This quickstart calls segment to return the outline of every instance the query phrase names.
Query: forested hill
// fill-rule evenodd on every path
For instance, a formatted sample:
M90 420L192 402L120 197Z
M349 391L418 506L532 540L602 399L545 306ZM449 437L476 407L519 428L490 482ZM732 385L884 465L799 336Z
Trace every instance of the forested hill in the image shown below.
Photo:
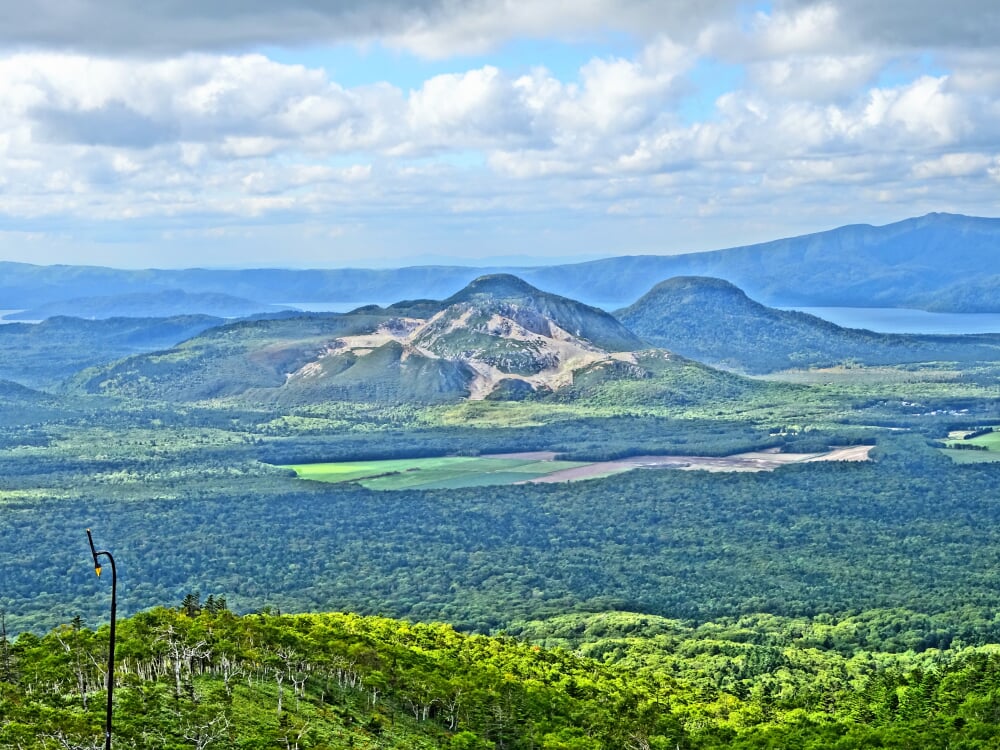
M512 638L462 635L446 625L414 625L388 619L342 614L284 616L270 613L234 616L221 599L191 594L179 610L154 609L118 623L113 747L121 749L373 748L479 750L657 750L733 748L995 748L1000 697L1000 653L990 647L898 654L869 649L847 655L801 639L827 625L773 621L743 622L692 630L679 622L615 612L531 626L539 638L575 633L576 653ZM76 620L42 637L24 633L13 644L0 640L0 748L99 748L104 728L107 627L93 633ZM886 612L886 625L906 621Z
M771 308L750 299L742 290L722 279L699 277L675 277L659 283L632 305L614 313L621 322L649 343L715 366L723 366L753 373L762 373L791 368L833 365L850 359L870 365L938 360L994 360L1000 353L1000 336L942 336L887 334L842 327L808 314Z
M76 317L54 317L37 324L15 323L0 325L0 379L11 380L33 388L52 388L82 369L110 362L133 354L167 348L225 322L220 318L203 315L186 315L164 318L117 318L101 320L86 320Z
M79 373L70 386L78 393L172 401L227 397L255 403L299 404L338 401L423 404L486 399L513 400L557 394L569 400L603 398L607 384L627 381L645 402L692 401L692 392L710 390L726 393L760 390L759 384L739 380L664 352L641 351L649 348L609 313L535 288L512 275L484 275L446 299L401 302L388 307L365 306L343 315L307 315L241 321L209 330L167 350L136 356Z
M17 263L0 263L0 294L9 308L27 308L76 298L160 293L166 290L233 295L266 304L337 302L378 303L421 297L440 299L485 273L513 273L540 288L591 304L625 306L647 291L654 281L680 275L714 276L726 279L768 304L802 305L895 306L970 312L1000 311L1000 220L944 214L932 214L883 226L856 225L754 245L690 254L617 256L589 262L536 267L504 267L424 266L393 269L356 269L130 270L76 266L39 266Z
M222 293L189 293L179 289L172 289L152 292L78 298L55 301L4 316L6 320L43 320L57 316L70 316L87 319L103 319L117 317L142 318L165 318L182 315L203 315L224 318L246 317L259 313L278 312L281 308Z

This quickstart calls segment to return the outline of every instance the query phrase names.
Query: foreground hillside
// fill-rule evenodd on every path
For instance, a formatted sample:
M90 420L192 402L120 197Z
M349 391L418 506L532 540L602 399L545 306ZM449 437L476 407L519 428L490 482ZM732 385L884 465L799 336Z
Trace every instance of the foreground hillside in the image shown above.
M816 637L842 637L863 621L794 622L763 618L692 629L679 622L618 612L530 624L534 638L567 642L579 651L544 647L506 637L466 636L445 625L413 625L388 619L339 614L282 616L268 613L233 616L222 600L188 595L181 611L156 609L119 623L114 720L114 748L409 748L587 750L733 748L996 747L1000 654L991 647L899 654L881 651L877 641L862 649L854 639L836 641L841 650L822 645ZM93 633L75 622L43 636L21 635L14 644L0 643L0 748L90 748L99 746L104 722L107 628ZM903 613L872 613L870 620L886 627L907 623Z
M721 279L698 277L675 277L659 283L633 304L614 313L623 324L651 344L712 365L732 368L752 373L762 373L798 367L827 366L849 361L873 365L947 360L972 361L995 360L1000 353L1000 335L958 336L892 335L842 327L808 314L770 308L750 299L741 289Z

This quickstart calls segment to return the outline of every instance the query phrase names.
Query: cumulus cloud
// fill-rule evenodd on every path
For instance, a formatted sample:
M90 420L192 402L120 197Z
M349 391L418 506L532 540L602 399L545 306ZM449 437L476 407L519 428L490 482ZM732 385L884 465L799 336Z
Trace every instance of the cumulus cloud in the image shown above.
M74 143L84 145L111 145L144 148L176 139L180 131L169 123L159 122L136 111L121 101L110 101L98 107L74 111L49 107L39 107L30 112L30 117L35 122L40 139L64 143Z
M1000 163L1000 159L995 156L979 153L960 152L947 154L915 164L912 170L913 177L919 180L941 178L970 177L988 173L990 169L996 168Z
M616 207L615 214L639 213L663 191L689 191L688 202L702 196L701 211L725 194L742 201L748 184L771 194L847 183L862 184L951 173L988 178L997 145L997 98L990 88L971 91L948 75L927 76L893 87L857 87L871 79L871 61L864 56L821 61L816 69L762 68L749 75L745 87L721 95L709 120L684 123L675 110L696 59L691 49L661 37L630 58L596 58L583 65L576 81L563 82L543 68L515 77L493 65L432 77L409 92L387 84L344 88L321 71L274 62L260 55L220 56L204 54L141 62L48 53L22 54L0 61L0 94L10 104L0 116L0 165L6 181L0 212L19 217L62 213L110 217L218 213L254 217L287 212L315 213L337 207L357 215L387 207L403 211L439 196L439 210L470 212L474 206L539 205L532 180L561 180L565 206ZM472 151L483 155L479 167L457 167L448 157ZM478 179L483 195L454 199ZM428 157L444 159L429 171L411 161Z
M752 87L767 91L770 96L798 100L838 100L856 95L858 91L872 84L880 73L884 63L878 56L869 53L843 56L825 55L794 56L753 63L748 66L748 77Z
M767 11L759 10L744 18L731 16L721 21L705 23L698 40L703 50L741 61L766 60L798 55L831 55L874 54L890 56L917 50L995 50L1000 44L1000 8L991 0L956 0L945 6L931 0L883 0L877 3L866 0L779 0Z
M292 0L286 3L210 3L77 0L43 5L31 14L14 6L0 11L0 45L27 47L0 58L0 220L30 231L47 217L62 221L147 221L180 236L200 223L228 238L232 222L261 227L269 222L310 226L311 236L346 242L385 220L463 222L462 227L507 231L497 217L602 217L612 221L688 222L711 238L711 217L752 224L758 214L830 224L877 205L907 213L993 206L1000 172L1000 84L993 35L974 30L968 18L978 13L977 29L996 27L991 7L959 1L951 19L936 25L927 2L906 3L915 15L885 30L900 2L781 0L765 13L728 0L699 3L694 10L683 0L504 0L381 0L366 4ZM462 64L413 84L344 85L319 68L280 62L244 48L267 44L376 40L432 58L491 49L514 37L581 39L610 30L631 31L633 52L593 56L570 75L538 65ZM693 113L684 106L703 94L698 70L705 61L731 63L741 74Z

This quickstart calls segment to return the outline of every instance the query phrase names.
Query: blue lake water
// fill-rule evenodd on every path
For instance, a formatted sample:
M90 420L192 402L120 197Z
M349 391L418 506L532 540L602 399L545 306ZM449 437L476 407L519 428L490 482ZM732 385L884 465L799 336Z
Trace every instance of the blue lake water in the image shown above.
M808 307L785 307L814 315L844 327L859 328L888 333L959 334L990 333L1000 333L1000 313L935 313L919 310L899 308Z
M13 314L23 312L23 309L6 309L4 310L0 310L0 325L14 323L37 323L41 321L33 320L24 321L20 320L7 320L3 317L9 314Z
M1000 313L934 313L920 310L897 308L812 307L784 307L780 309L797 310L811 314L844 327L859 328L888 333L961 334L990 333L1000 333ZM302 302L284 303L280 305L312 312L348 312L367 304L377 304L384 307L390 305L392 301L367 302L356 301L352 302ZM621 302L596 303L595 306L611 311L624 306ZM21 310L0 310L0 324L16 322L39 322L4 320L1 316Z
M352 311L360 307L373 304L385 307L394 303L396 301L388 302L374 302L356 301L354 302L289 302L275 303L275 307L289 307L307 312L344 313Z
M808 313L847 328L862 328L885 333L963 334L984 333L1000 333L1000 313L975 314L959 313L935 313L911 309L891 308L815 307L782 307ZM348 312L367 304L377 304L383 307L390 305L390 301L375 302L293 302L281 304L311 312ZM590 302L594 306L610 311L624 307L628 303L616 302Z

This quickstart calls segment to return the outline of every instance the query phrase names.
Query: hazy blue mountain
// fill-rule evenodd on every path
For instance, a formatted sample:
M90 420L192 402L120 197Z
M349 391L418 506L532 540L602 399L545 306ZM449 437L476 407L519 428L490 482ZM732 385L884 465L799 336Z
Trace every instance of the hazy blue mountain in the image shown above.
M21 263L0 262L0 307L7 309L27 309L54 302L73 299L130 294L152 294L179 289L191 294L227 294L263 303L281 305L297 302L353 302L364 303L420 297L442 298L482 274L482 268L430 266L396 269L314 269L306 270L260 269L222 270L198 269L168 270L161 269L127 270L87 266L39 266Z
M5 316L7 320L42 320L56 316L69 316L92 319L105 319L115 317L148 318L163 318L180 315L208 315L224 318L245 317L263 312L278 312L274 305L258 303L249 299L213 292L190 293L179 289L171 289L155 292L144 292L93 297L84 297L47 303Z
M945 214L932 214L884 226L852 225L824 232L737 248L685 255L619 257L568 266L535 269L524 278L560 294L586 299L632 301L649 288L650 280L681 276L708 276L722 278L744 289L751 297L772 305L894 307L933 306L939 291L987 276L1000 274L1000 219L977 218ZM1000 298L995 287L987 290L992 296L978 300L977 311L1000 311Z
M915 307L934 312L988 313L997 311L997 300L1000 300L1000 274L973 277L951 284L943 289L928 293L916 299Z
M770 308L752 300L739 288L721 279L701 277L675 277L659 283L632 305L615 313L619 320L649 343L706 363L756 373L799 367L830 365L850 360L871 364L900 363L946 359L965 360L992 360L1000 356L1000 335L958 336L929 336L875 333L871 331L843 328L809 314Z
M221 318L206 316L178 316L164 319L118 318L103 320L86 320L68 317L54 317L37 324L15 323L0 325L0 378L36 388L50 388L84 368L108 363L133 354L167 348L224 322Z
M304 302L356 302L360 304L401 299L441 299L485 273L513 273L533 285L588 304L628 304L648 290L651 280L683 275L711 276L726 279L767 304L814 306L904 306L951 310L1000 311L1000 291L995 281L981 281L1000 276L1000 219L933 214L884 226L853 225L814 234L710 252L665 256L651 255L616 257L582 263L526 268L474 268L454 266L424 266L395 269L247 270L123 270L78 266L41 266L0 262L0 300L5 309L28 308L68 299L128 294L149 294L177 288L191 294L228 294L269 304Z

